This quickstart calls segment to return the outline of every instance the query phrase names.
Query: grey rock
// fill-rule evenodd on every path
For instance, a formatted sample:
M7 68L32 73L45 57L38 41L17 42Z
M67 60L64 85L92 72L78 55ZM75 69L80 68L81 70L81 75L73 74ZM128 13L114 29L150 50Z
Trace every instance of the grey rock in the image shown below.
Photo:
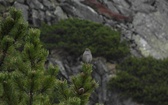
M39 17L40 21L44 22L45 18L45 12L41 11L39 11Z
M58 60L55 61L58 66L61 73L65 78L66 79L70 78L69 77L64 67L62 62Z
M33 25L37 27L42 24L45 20L45 13L42 11L38 11L40 10L33 9L32 11L31 20Z
M96 72L100 75L104 75L104 73L108 71L106 67L102 61L102 60L98 58L95 62L94 64L96 68Z
M119 13L118 9L116 8L115 4L109 1L107 2L106 3L107 7L112 11L114 12Z
M10 3L14 3L16 1L14 0L5 0Z
M17 2L24 4L25 2L25 0L17 0Z
M143 4L143 6L141 3L140 5L136 5L132 7L133 11L137 12L141 12L146 13L156 12L156 9L152 6L147 4Z
M39 19L39 12L37 10L33 9L32 12L32 22L34 26L38 26L39 22L40 22Z
M109 1L106 3L108 4L106 4L111 11L116 13L120 13L126 16L130 16L132 13L133 12L129 9L131 5L129 5L126 1L120 0L113 0L113 2Z
M126 3L126 0L113 0L113 2L117 7L118 5L123 7L128 8L130 7L130 3L129 5L127 1Z
M71 67L71 72L72 70L73 75L75 75L81 72L82 66L83 65L79 65Z
M54 10L54 15L57 17L58 21L65 19L67 19L68 18L66 14L65 14L60 6L57 6L55 12Z
M45 18L47 22L47 24L51 25L52 21L51 23L52 17L52 15L50 11L46 11L45 14L46 17Z
M163 58L168 57L167 50L168 52L168 41L167 43L168 37L168 28L167 23L168 25L167 16L159 12L155 12L155 13L150 14L146 15L148 14L139 13L136 15L134 20L133 22L136 32L140 35L135 36L134 40L135 40L139 47L143 55L147 56L151 55L159 59L159 58Z
M28 17L29 13L28 14L29 7L27 5L21 4L17 2L15 2L14 5L16 8L21 10L23 14L23 16L26 21L29 20L29 15Z
M4 2L4 0L0 0L0 3Z
M63 12L64 10L67 15L77 16L74 11L75 11L75 8L67 3L61 3L61 5L60 5L63 10Z
M61 4L62 9L69 15L73 16L74 17L78 17L83 19L92 20L92 21L102 23L103 21L103 17L101 16L94 10L88 6L86 6L80 3L79 1L75 0L71 0L71 1L67 3L67 2Z
M44 7L42 3L37 0L27 0L27 4L29 5L31 9L44 9Z
M96 71L95 73L96 69L94 69L93 74L94 78L97 83L101 83L101 78L102 80L101 75L99 75Z
M135 1L130 1L132 5L131 7L132 11L137 12L141 12L148 13L157 11L153 3L157 0L133 0Z
M44 6L45 6L50 9L52 8L52 4L50 0L43 0L43 2Z
M65 79L67 79L68 81L69 77L69 76L66 71L62 62L63 61L61 61L57 59L52 58L48 58L49 64L53 65L54 66L58 66L61 74L64 78Z
M161 1L157 0L155 5L156 5L157 10L160 11L160 12L168 15L168 7L167 9L168 5L168 1L167 0L163 0Z

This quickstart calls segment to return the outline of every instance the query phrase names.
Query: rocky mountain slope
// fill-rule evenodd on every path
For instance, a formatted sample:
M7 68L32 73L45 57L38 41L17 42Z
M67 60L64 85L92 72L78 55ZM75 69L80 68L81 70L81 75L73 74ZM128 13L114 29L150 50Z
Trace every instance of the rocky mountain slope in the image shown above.
M5 8L10 6L14 6L20 9L23 13L24 17L31 25L36 27L40 26L44 22L50 24L55 23L62 19L65 19L73 17L77 17L83 19L85 19L104 24L105 25L119 29L122 31L122 37L130 41L131 45L131 51L133 55L138 56L152 56L158 59L162 59L163 58L168 57L168 25L167 27L168 21L168 0L0 0L0 12L2 12ZM116 94L110 94L106 88L106 84L109 79L115 73L114 67L115 65L106 61L105 59L101 58L95 58L93 63L95 68L94 68L96 72L93 73L96 79L100 84L100 86L92 96L90 104L94 104L97 102L102 103L105 105L139 105L129 99L121 101ZM67 79L69 78L69 74L75 74L80 68L81 63L71 63L72 58L70 56L65 59L65 58L60 57L60 51L52 51L52 54L49 59L53 64L58 64L60 67L62 75Z
M35 26L39 26L43 22L50 24L58 21L62 19L73 17L77 17L90 20L121 29L124 37L128 39L133 43L132 47L133 47L132 53L135 55L141 55L146 56L150 55L156 58L164 58L168 56L168 41L167 43L168 37L168 33L167 29L168 29L167 23L168 23L167 17L168 13L168 1L164 0L97 0L42 0L0 0L1 11L8 6L14 5L15 7L20 8L23 12L25 19L29 21L29 23Z

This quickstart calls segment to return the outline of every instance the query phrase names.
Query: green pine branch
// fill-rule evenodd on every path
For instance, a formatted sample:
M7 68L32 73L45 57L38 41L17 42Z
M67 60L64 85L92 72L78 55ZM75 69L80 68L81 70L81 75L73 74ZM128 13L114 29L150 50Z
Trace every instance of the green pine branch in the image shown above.
M92 70L92 65L90 64L83 64L82 68L82 72L79 74L75 76L72 76L71 78L71 82L69 85L66 80L64 81L58 81L58 84L56 90L57 88L57 93L59 97L57 98L68 105L69 99L75 98L79 98L77 99L81 101L77 104L78 103L74 104L71 105L86 105L88 103L89 99L90 96L93 91L98 85L95 81L91 76Z

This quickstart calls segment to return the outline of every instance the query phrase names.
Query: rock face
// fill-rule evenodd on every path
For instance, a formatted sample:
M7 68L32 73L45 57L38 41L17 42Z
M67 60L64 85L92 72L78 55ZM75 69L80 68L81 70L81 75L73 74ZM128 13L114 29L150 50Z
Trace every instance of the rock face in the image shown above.
M29 21L29 23L33 26L37 27L41 25L43 23L52 24L50 23L55 23L62 19L66 19L67 17L66 12L65 14L60 6L59 7L60 2L55 0L0 0L0 6L6 6L4 7L14 6L19 9L23 12L24 19ZM0 9L3 9L0 11L2 11L6 8L1 8Z
M6 7L13 6L20 8L26 21L27 19L31 25L36 27L40 26L44 22L50 24L55 23L62 19L68 19L66 18L76 17L89 20L107 25L111 27L114 27L121 30L123 38L128 40L131 44L131 51L133 55L138 56L152 56L158 59L160 59L168 57L168 25L167 27L168 21L168 0L0 0L0 14L4 11ZM110 96L105 88L107 86L104 84L100 84L101 88L98 89L96 93L92 97L91 103L98 102L103 103L106 105L138 105L133 103L129 100L123 101L122 102L118 100L117 95ZM113 64L110 64L101 59L96 59L93 64L96 71L93 73L97 81L101 83L106 83L111 75L113 75L108 67L113 67ZM55 58L51 59L50 57L50 61L55 63L59 65L63 76L68 79L69 75L76 72L80 69L81 65L74 65L74 63L67 63L68 59L72 59L71 57L69 58L59 60ZM110 100L114 100L115 101L110 103ZM113 99L108 98L113 96Z
M97 103L105 105L140 105L130 99L124 99L124 100L116 93L111 93L107 88L107 84L110 78L115 76L116 71L115 68L116 64L108 62L104 58L100 57L96 58L94 58L91 63L93 69L92 76L96 81L99 85L99 86L92 94L89 101L88 105L94 105ZM80 72L81 72L82 65L83 63L81 58L77 58L75 59L67 53L64 52L66 51L61 51L60 49L58 50L51 50L51 53L48 58L48 65L50 64L54 65L58 65L60 70L59 77L67 80L70 81L70 76L78 74ZM82 54L81 55L82 57Z
M168 13L168 0L33 0L0 0L0 6L1 6L0 10L3 11L6 7L10 6L14 6L20 9L23 13L25 20L28 20L31 25L37 27L41 25L41 23L45 23L50 24L55 23L62 19L68 19L66 18L76 17L102 23L109 26L119 28L122 32L123 37L131 42L132 54L139 56L152 56L158 59L162 59L163 58L168 57L168 52L167 54L168 48L168 25L167 27L168 19L167 21Z

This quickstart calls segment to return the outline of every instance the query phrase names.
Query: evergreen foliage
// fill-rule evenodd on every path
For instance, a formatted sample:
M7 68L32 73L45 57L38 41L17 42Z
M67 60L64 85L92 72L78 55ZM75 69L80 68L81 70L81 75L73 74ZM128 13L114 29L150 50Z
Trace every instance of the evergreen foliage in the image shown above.
M111 79L109 83L109 88L113 91L118 91L122 95L124 96L133 98L135 102L136 101L142 103L143 103L146 105L168 105L168 81L168 69L167 67L168 63L168 59L158 60L151 57L143 58L138 58L132 57L127 59L118 66L118 71L117 76Z
M71 79L71 83L69 88L67 81L61 82L63 81L58 81L58 84L56 88L57 91L55 92L57 93L59 97L57 98L62 102L59 104L64 105L87 105L89 98L91 94L90 93L99 85L94 81L96 80L93 80L91 76L92 70L92 65L90 64L83 64L82 68L82 72L79 74L75 76L72 76Z
M23 18L20 11L19 11L14 8L10 8L10 12L5 17L1 17L0 24L0 104L3 105L85 105L88 101L88 99L91 93L96 86L96 84L91 77L92 67L84 64L83 67L84 67L83 72L77 78L75 76L72 78L72 83L69 84L65 79L64 81L56 79L56 76L58 72L58 69L50 66L47 70L45 67L45 62L48 55L48 51L44 49L40 41L40 31L37 29L29 28L28 23L24 22ZM80 87L77 85L83 86L84 89L87 89L80 95L79 95L76 87ZM79 84L75 84L76 80L80 80L83 79L83 81L80 81L83 85ZM81 78L82 74L85 75L84 78ZM56 103L57 98L59 102ZM59 91L62 94L58 94ZM85 79L88 81L84 81ZM73 78L77 79L75 80Z
M63 20L61 21L56 24L50 26L46 25L42 26L41 29L42 32L41 39L45 44L48 49L57 48L62 48L73 55L79 56L84 50L86 48L92 49L91 50L93 55L96 56L101 56L105 57L109 60L117 60L121 58L127 56L125 55L129 54L129 49L125 41L121 42L120 39L120 32L113 30L109 27L105 26L101 24L96 23L86 20L82 20L74 18L75 19L71 19Z
M39 38L40 32L40 31L36 29L32 29L28 27L28 23L24 22L21 12L13 8L10 8L10 13L0 21L0 82L0 91L1 89L0 97L0 101L1 105L50 105L50 98L48 94L50 94L53 86L51 85L55 83L55 76L58 71L57 69L51 68L50 70L46 71L44 67L44 65L48 52L43 48ZM51 75L48 71L52 71Z

